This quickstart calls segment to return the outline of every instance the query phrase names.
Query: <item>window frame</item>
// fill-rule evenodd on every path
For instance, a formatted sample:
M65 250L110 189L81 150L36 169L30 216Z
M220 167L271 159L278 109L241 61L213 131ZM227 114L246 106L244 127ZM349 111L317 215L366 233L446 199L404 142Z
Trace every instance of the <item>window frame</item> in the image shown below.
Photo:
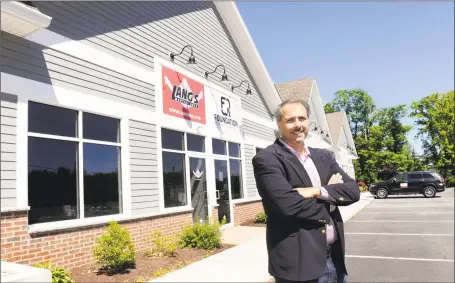
M188 170L189 166L189 157L198 158L204 158L205 160L206 172L207 170L208 159L207 144L207 136L199 134L170 127L161 126L156 128L158 132L157 137L159 140L159 155L160 157L158 161L159 162L159 172L158 170L159 178L158 177L159 184L160 206L160 210L163 212L179 211L187 209L192 209L191 199L190 180L190 175ZM163 152L168 152L179 153L184 155L184 160L185 164L184 173L185 180L184 182L187 199L187 204L183 206L165 207L164 189L164 183L163 156ZM184 145L183 150L167 149L163 147L162 142L162 137L163 129L183 133L183 137ZM204 152L192 151L188 150L188 145L187 138L188 134L196 136L202 137L205 151ZM207 197L209 203L209 191ZM206 184L209 186L209 183Z
M87 111L72 107L36 100L26 100L26 107L23 111L25 115L24 120L28 121L25 130L26 136L24 137L26 146L24 155L25 161L25 171L28 172L28 159L29 154L28 149L28 141L29 137L41 138L55 140L77 142L77 192L78 196L77 200L77 204L79 211L79 217L73 219L30 224L29 227L46 227L49 225L58 225L58 223L78 223L88 221L95 221L103 219L121 216L129 212L128 198L124 191L129 190L129 186L126 185L128 181L124 176L124 172L128 170L126 160L125 148L127 148L125 140L129 132L124 129L128 122L121 117L99 113L92 111ZM110 215L105 215L89 217L85 217L84 200L84 172L83 168L84 162L83 158L84 152L83 150L84 144L93 144L113 146L118 147L121 153L118 155L119 163L118 181L119 189L119 213ZM36 103L69 110L77 111L77 137L71 137L39 133L29 131L28 123L29 115L29 107L31 103ZM88 113L119 120L119 126L118 126L120 142L109 142L83 138L83 113ZM26 173L24 183L26 189L24 198L28 206L28 190L29 188L28 173Z
M245 173L245 162L244 160L245 152L243 143L236 141L226 140L212 137L210 141L216 140L225 141L225 146L226 154L222 155L213 153L213 148L212 151L213 161L218 160L226 160L228 169L229 176L228 181L229 188L230 202L234 203L239 201L246 200L246 187L245 180L246 182ZM232 159L240 161L241 171L241 179L240 181L242 194L242 198L233 199L232 196L231 172L230 160ZM234 143L239 145L240 157L233 157L229 155L229 143Z

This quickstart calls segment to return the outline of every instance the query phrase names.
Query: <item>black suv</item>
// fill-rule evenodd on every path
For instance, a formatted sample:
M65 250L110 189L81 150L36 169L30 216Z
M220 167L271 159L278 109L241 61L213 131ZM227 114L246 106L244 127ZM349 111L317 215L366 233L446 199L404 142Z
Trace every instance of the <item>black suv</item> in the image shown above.
M422 194L427 198L431 198L435 196L437 192L444 192L446 186L443 178L438 173L427 171L413 171L415 172L400 173L394 177L387 181L379 182L370 184L369 189L370 193L378 198L383 199L390 195Z

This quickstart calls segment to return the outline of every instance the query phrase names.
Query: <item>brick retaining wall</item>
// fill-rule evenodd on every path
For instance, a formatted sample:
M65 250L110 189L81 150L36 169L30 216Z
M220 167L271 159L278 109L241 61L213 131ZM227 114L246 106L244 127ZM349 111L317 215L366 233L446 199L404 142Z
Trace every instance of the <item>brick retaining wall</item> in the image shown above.
M95 239L105 232L105 224L82 228L74 228L63 231L55 232L49 232L30 235L28 232L28 215L26 210L21 212L1 212L1 257L2 261L13 262L22 264L31 265L45 261L51 261L59 267L72 268L93 262L92 249L95 244ZM137 250L143 250L151 246L144 237L149 235L155 230L160 230L166 235L180 232L181 227L185 225L192 224L192 212L185 212L144 218L138 220L134 220L118 221L123 227L127 227L135 244Z

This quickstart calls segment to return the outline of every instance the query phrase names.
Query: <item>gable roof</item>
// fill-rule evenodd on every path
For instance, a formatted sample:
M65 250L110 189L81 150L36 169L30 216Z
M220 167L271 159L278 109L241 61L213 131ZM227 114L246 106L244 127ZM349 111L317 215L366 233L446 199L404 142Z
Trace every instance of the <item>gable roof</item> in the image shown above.
M312 87L313 87L314 77L307 77L291 81L280 83L275 84L276 89L278 93L282 100L298 99L302 99L306 101L310 99Z
M333 141L333 145L338 148L338 144L342 130L344 120L345 112L336 112L332 113L326 114L327 121L329 126L329 128Z
M274 86L273 82L261 58L251 37L234 1L213 1L226 27L229 31L232 38L235 43L237 48L251 75L255 81L258 88L271 113L274 113L275 109L282 102Z

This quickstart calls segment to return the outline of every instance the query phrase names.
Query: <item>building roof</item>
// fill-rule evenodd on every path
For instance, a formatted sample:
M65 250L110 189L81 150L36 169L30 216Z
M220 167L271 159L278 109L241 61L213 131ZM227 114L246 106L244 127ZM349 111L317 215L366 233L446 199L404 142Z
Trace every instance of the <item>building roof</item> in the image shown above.
M241 16L234 1L213 1L216 7L233 40L247 67L256 83L259 90L271 113L275 111L276 107L282 102L275 88L272 80L268 72Z
M310 97L314 79L313 77L307 77L291 81L280 83L275 84L278 93L282 100L297 99L302 99L308 101Z
M332 113L326 114L326 116L329 127L330 132L332 137L333 143L334 146L338 147L338 143L340 136L344 120L345 120L345 112L336 112Z

